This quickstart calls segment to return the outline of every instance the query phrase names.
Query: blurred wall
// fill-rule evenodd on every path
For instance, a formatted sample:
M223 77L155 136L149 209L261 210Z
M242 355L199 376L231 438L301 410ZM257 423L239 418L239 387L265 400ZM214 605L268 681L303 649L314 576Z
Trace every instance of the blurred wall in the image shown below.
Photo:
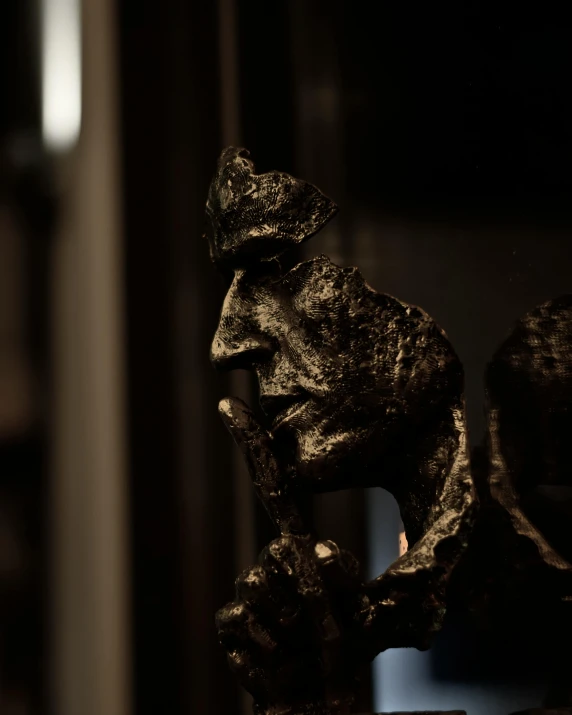
M42 166L37 128L39 113L36 79L35 35L30 2L7 0L0 8L0 189L0 711L7 715L40 713L44 703L46 647L44 610L48 554L45 539L48 477L46 463L48 410L47 403L49 361L47 355L47 264L50 243L51 205L49 186Z

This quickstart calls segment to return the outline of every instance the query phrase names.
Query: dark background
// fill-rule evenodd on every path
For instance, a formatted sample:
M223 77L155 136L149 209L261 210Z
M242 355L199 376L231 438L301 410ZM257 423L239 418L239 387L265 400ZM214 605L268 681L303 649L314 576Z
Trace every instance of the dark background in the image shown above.
M446 329L466 368L468 410L473 442L478 443L484 428L482 377L485 365L513 322L541 301L572 290L571 193L572 187L571 24L563 4L485 2L429 3L379 3L295 0L216 2L180 0L117 0L115 7L120 98L119 160L122 170L126 374L132 592L134 713L238 714L243 705L215 637L212 613L230 599L238 562L251 560L273 534L258 507L253 528L237 508L237 467L215 405L234 386L211 369L207 356L225 288L213 271L202 236L204 200L218 154L227 142L246 146L260 171L277 168L314 182L340 205L340 217L299 256L325 251L337 262L358 265L375 288L422 306ZM47 656L45 595L50 577L44 510L51 480L44 453L50 430L49 297L45 290L59 205L51 161L41 149L32 2L4 0L0 14L0 181L2 205L19 218L26 292L24 355L36 398L25 426L0 432L0 521L10 509L13 538L22 546L26 578L2 574L0 621L0 691L25 693L26 713L49 712L46 677L40 665ZM345 493L319 499L315 518L323 535L353 549L365 563L382 547L368 541L364 493ZM452 684L469 680L475 663L457 656L474 646L449 635L450 648L435 647L433 676ZM504 664L492 658L481 682L507 680ZM524 657L512 680L532 681L538 666ZM371 708L370 694L365 692L360 707ZM252 528L250 543L240 535Z

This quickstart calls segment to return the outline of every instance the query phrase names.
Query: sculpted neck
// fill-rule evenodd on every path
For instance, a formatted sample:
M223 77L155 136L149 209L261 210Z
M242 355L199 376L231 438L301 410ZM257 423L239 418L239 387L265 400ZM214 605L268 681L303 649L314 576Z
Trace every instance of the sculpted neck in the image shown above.
M464 406L460 404L446 410L436 419L410 431L408 440L392 449L392 454L379 465L377 484L392 493L399 505L409 545L413 545L432 524L448 508L449 492L455 492L454 486L458 480L470 479L468 443Z

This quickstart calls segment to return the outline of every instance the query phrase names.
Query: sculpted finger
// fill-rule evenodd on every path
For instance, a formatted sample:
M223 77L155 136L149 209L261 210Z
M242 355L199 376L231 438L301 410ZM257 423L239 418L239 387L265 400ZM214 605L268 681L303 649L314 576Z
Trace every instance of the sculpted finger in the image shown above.
M298 537L286 535L274 540L264 548L260 555L260 565L269 573L288 575L294 584L304 572L314 569L312 549L312 543L310 537Z
M248 604L250 608L258 614L269 627L291 627L300 615L300 603L296 588L291 579L277 573L268 571L259 564L242 573L236 581L236 591L237 599Z
M255 488L275 525L281 534L302 534L306 532L300 512L293 498L288 492L288 486L283 482L277 462L272 449L272 437L257 421L253 413L243 401L236 398L226 398L219 403L219 412L224 422L244 457Z
M262 566L256 565L246 570L239 575L235 582L237 600L253 605L263 602L270 597L270 593L268 575Z
M248 610L244 604L236 602L227 605L216 613L215 620L217 630L220 642L229 650L244 646L247 636L247 624L249 616Z
M333 592L353 590L359 582L359 574L360 570L359 563L355 557L348 551L340 549L334 542L328 540L317 542L314 549L321 573L323 578Z
M331 603L327 587L320 572L320 567L315 551L315 543L308 537L285 536L272 542L261 554L262 565L276 573L288 576L297 589L299 597L304 604L304 609L310 616L314 627L317 643L320 647L322 661L325 673L330 673L332 663L336 661L341 639L341 633L334 610Z
M277 649L277 644L267 628L262 625L248 607L244 603L234 602L227 605L216 614L216 625L220 642L230 653L238 651L247 653L249 658L257 659L271 654Z

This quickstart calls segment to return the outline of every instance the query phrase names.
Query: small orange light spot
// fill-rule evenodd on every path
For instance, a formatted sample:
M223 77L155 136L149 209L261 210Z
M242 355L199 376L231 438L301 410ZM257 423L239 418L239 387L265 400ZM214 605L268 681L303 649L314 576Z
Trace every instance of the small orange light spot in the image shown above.
M407 552L408 550L408 543L405 532L401 531L399 534L399 556L401 556Z

